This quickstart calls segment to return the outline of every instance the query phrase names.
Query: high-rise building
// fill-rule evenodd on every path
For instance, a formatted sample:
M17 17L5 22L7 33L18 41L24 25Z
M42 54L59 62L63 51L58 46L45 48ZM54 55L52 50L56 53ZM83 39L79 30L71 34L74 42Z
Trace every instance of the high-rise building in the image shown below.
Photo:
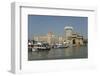
M67 26L65 28L64 26L65 38L66 42L68 39L68 37L72 36L73 31L73 27Z

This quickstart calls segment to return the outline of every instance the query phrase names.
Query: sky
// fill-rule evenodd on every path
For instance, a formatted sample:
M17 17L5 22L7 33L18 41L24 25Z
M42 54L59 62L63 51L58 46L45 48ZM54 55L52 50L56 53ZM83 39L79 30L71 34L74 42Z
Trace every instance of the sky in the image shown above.
M28 38L31 39L32 39L34 35L46 35L48 32L52 32L56 35L64 35L64 28L65 26L69 26L73 27L73 30L86 38L87 38L88 24L88 17L83 17L69 16L52 16L48 15L50 16L44 15L28 15Z

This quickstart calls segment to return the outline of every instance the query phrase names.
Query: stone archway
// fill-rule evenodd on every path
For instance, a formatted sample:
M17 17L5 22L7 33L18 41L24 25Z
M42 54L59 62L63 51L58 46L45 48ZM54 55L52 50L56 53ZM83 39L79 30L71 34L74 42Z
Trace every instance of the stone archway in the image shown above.
M76 40L74 38L72 41L72 44L76 44Z

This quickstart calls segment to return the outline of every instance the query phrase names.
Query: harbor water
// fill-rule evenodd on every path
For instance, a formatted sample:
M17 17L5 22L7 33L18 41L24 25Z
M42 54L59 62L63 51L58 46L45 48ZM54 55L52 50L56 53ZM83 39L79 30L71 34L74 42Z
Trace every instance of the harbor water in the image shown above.
M71 47L65 48L61 48L57 49L59 48L55 49L48 50L34 51L28 51L28 59L29 61L36 60L45 60L58 59L73 59L84 58L88 58L88 50L87 46L82 46L78 47Z

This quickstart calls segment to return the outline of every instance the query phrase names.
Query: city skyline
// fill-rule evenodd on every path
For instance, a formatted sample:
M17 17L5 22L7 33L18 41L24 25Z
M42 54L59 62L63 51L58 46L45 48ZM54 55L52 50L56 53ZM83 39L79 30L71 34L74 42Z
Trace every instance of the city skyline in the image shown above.
M34 35L44 35L48 33L48 32L52 32L56 35L63 35L64 33L64 28L65 26L69 26L73 27L75 32L79 33L86 38L87 38L87 34L88 24L88 18L86 17L81 17L67 16L49 16L45 15L47 16L41 15L28 15L28 39L32 39Z

